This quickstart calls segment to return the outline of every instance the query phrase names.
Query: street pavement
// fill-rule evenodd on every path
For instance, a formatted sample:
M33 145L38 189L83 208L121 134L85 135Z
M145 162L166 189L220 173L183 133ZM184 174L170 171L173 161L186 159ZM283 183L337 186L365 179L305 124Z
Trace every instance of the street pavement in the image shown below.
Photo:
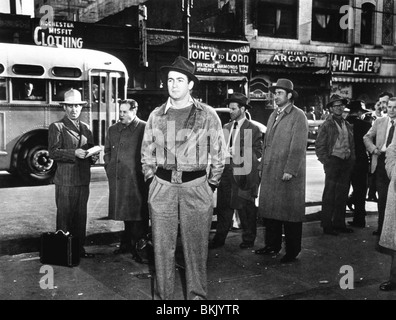
M262 256L254 254L254 250L264 245L264 229L262 225L258 225L258 235L254 248L241 250L239 246L241 239L241 230L231 230L223 247L209 251L208 266L208 299L234 305L243 300L257 301L262 300L396 300L396 292L381 292L378 285L389 278L390 256L377 245L378 238L372 235L377 225L376 203L367 202L367 228L355 230L354 234L341 234L337 236L323 235L319 220L321 195L324 185L307 186L307 213L303 228L302 250L296 263L280 264L284 249L276 256ZM55 228L54 223L55 203L42 202L43 194L54 194L54 185L49 185L38 188L20 187L0 189L2 208L14 207L14 217L7 217L0 213L0 300L135 300L148 301L152 299L155 269L152 265L135 263L130 254L114 255L123 223L107 220L107 195L96 190L103 190L107 183L99 178L98 169L94 169L93 174L90 199L88 205L87 251L97 254L94 259L82 259L79 265L73 268L43 265L39 259L39 237L42 232L51 231ZM177 265L175 299L184 301L184 270L180 242L177 248ZM34 204L24 202L23 194L28 192L36 200ZM347 221L351 215L349 211ZM214 228L210 236L214 235Z

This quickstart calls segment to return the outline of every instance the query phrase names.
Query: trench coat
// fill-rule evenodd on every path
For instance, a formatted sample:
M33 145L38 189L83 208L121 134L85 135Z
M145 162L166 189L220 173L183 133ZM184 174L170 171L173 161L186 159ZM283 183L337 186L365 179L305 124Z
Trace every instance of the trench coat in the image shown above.
M379 243L383 247L396 251L396 140L394 135L392 142L388 147L386 153L385 167L389 178L390 182L388 190L386 207L385 212L383 225Z
M141 164L141 148L144 131L146 123L137 117L126 127L119 122L111 126L108 130L105 143L104 158L106 174L107 174L109 187L109 197L108 216L110 219L124 221L140 221L148 218L147 197L147 188L144 181Z
M270 115L267 126L267 131L264 138L263 155L259 169L261 176L258 216L264 218L292 222L303 222L305 215L305 195L306 173L306 154L308 131L308 123L304 112L291 104L279 115L277 122L276 119L277 112L275 111ZM293 175L292 179L285 182L281 180L285 172Z

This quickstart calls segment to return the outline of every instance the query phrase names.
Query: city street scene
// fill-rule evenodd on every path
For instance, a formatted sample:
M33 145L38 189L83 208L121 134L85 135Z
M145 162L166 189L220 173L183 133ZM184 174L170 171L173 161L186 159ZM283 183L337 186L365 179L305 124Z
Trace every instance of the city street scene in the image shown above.
M242 301L281 300L396 300L396 139L393 132L396 119L396 6L393 0L88 0L9 0L0 2L0 300L128 300L151 301L150 315L191 318L247 316L249 311ZM199 304L188 304L186 300L205 300ZM178 300L170 304L160 300Z

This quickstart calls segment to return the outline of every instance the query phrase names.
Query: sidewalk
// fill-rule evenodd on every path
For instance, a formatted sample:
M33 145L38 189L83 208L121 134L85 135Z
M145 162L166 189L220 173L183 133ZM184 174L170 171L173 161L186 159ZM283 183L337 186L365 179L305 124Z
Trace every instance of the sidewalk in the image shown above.
M367 218L367 229L355 229L354 234L342 234L336 237L323 234L319 221L320 201L323 187L310 182L307 190L306 221L303 225L302 251L297 262L290 264L282 265L278 262L285 252L275 257L254 255L254 249L264 246L264 228L259 226L255 247L247 250L240 250L241 230L230 231L224 247L209 251L208 266L208 299L216 300L324 300L396 300L396 292L381 292L378 288L380 283L389 279L390 257L378 251L376 244L377 238L371 234L377 227L377 204L373 202L366 202ZM50 185L37 188L18 187L18 188L0 189L2 198L2 212L0 222L0 300L134 300L149 301L152 297L152 266L138 264L132 260L129 254L117 256L112 253L116 248L123 223L106 219L107 213L107 181L103 181L94 170L92 179L90 199L88 203L87 251L96 253L95 259L83 259L78 267L71 268L54 266L50 269L39 262L38 246L40 233L55 229L54 222L55 203L53 198L54 186ZM183 300L183 261L181 247L178 245L176 299ZM53 270L53 289L42 289L39 284L46 284L44 276L48 274L49 270ZM344 276L343 283L353 284L353 289L341 289L340 281ZM30 198L37 201L33 204L25 201L27 192ZM345 282L345 276L352 277L349 282ZM212 238L216 230L211 230ZM343 266L349 271L342 271Z
M208 291L210 300L370 300L396 300L396 292L381 292L378 288L379 284L388 279L391 257L376 250L376 237L371 234L376 226L377 215L371 213L368 217L368 227L364 229L355 229L355 233L335 237L323 234L318 221L305 222L303 228L303 248L298 261L291 264L281 265L279 261L284 252L275 257L256 256L253 250L263 245L263 228L259 226L257 243L253 249L242 250L238 247L242 237L239 230L230 232L224 247L209 251L208 268ZM41 289L40 283L49 285L42 277L48 274L48 269L40 270L43 266L39 261L38 252L25 253L0 256L0 300L150 300L152 296L152 279L148 265L138 264L132 260L129 254L117 256L112 253L117 245L111 241L99 245L95 244L86 248L91 252L96 253L95 259L83 259L79 266L72 268L52 266L54 274L53 289ZM176 299L183 300L182 282L183 280L182 255L178 245ZM353 289L340 289L340 279L346 275L353 277ZM344 266L350 266L347 272L339 270Z

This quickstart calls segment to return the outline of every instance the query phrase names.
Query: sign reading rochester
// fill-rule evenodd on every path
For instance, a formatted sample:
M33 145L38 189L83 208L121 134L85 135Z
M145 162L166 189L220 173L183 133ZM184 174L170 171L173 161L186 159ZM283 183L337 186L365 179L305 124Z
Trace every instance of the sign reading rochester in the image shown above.
M229 76L247 76L249 69L249 56L250 48L248 43L207 41L202 40L191 40L189 50L189 59L196 64L196 75Z
M66 48L83 48L83 41L82 37L77 36L73 33L75 33L75 26L73 22L61 21L54 21L48 24L46 29L39 25L34 30L33 38L36 45L45 46L62 46Z

